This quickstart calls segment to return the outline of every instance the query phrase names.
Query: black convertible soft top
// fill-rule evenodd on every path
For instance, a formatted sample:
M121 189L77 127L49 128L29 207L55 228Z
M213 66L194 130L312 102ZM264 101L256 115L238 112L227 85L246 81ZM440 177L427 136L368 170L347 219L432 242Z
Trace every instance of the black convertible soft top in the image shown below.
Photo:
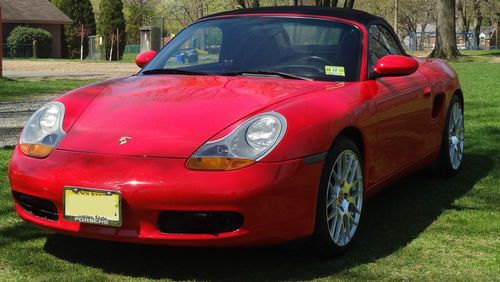
M203 18L201 20L219 16L249 14L271 14L275 13L286 14L300 14L309 15L328 16L340 18L357 22L366 26L375 23L381 24L390 27L388 23L384 19L365 12L353 9L306 6L281 6L279 7L269 7L257 8L241 9L219 13L210 15Z
M200 19L199 21L215 17L248 14L301 14L305 15L328 16L349 20L361 24L368 30L371 24L375 24L385 26L396 40L403 54L406 54L402 45L390 24L384 19L366 12L354 9L308 6L280 6L276 7L269 7L257 8L241 9L209 15Z

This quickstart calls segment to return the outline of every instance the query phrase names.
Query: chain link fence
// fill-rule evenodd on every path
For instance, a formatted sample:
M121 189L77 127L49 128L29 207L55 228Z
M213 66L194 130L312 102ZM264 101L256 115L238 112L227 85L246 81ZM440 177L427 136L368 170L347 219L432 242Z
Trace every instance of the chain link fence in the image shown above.
M2 53L4 58L30 58L34 57L34 48L32 44L28 44L12 45L2 44Z
M140 45L138 44L129 44L131 45L126 45L125 48L124 53L129 54L136 54L140 53Z

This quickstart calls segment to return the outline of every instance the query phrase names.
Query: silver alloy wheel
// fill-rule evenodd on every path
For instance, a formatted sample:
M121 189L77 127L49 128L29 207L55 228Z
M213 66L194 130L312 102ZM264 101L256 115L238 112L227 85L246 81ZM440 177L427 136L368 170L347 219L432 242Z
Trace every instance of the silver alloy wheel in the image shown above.
M339 155L335 161L329 179L326 203L326 217L330 236L334 243L339 246L343 246L347 245L355 234L360 219L363 200L363 178L361 164L356 154L350 150L344 150Z
M449 155L452 168L456 170L459 168L462 161L464 148L464 125L463 112L460 103L454 103L451 110L448 124L449 150Z

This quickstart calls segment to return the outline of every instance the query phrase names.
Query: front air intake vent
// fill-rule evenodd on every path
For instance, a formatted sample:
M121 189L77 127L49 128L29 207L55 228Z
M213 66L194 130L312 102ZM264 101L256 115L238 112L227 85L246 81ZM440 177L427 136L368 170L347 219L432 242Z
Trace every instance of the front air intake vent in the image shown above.
M45 219L53 221L58 221L58 212L55 204L48 200L16 192L13 192L14 198L19 205L27 212L35 216Z
M234 231L240 228L243 223L243 216L237 212L211 211L165 211L160 214L158 221L158 229L164 233L189 234L215 234Z

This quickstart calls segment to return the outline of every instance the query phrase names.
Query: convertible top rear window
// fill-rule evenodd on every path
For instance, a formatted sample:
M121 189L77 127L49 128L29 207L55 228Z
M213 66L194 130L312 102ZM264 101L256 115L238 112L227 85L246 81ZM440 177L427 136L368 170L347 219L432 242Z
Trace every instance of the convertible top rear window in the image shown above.
M290 17L245 16L228 18L210 19L196 23L186 28L165 47L143 71L147 73L153 70L180 70L195 73L219 75L230 75L246 73L278 73L315 80L336 81L354 81L358 80L361 51L361 33L355 26L331 20Z

